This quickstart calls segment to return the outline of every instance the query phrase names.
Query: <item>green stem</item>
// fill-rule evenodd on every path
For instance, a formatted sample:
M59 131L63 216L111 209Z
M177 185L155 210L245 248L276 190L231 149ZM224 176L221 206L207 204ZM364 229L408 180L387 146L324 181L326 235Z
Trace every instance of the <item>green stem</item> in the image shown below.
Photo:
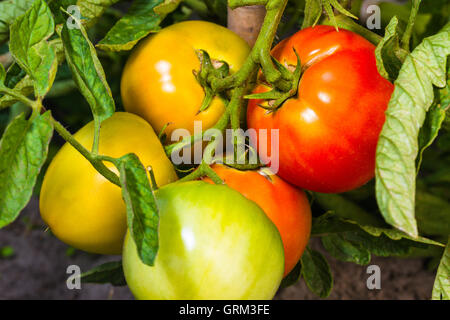
M191 135L182 139L180 142L178 142L165 146L165 151L168 157L170 158L173 152L176 152L202 139L203 137L203 131L202 133L195 135ZM212 128L217 129L221 131L225 130L229 122L230 117L230 113L226 110L218 121Z
M91 153L95 156L98 154L99 146L100 131L101 123L98 122L97 118L94 118L94 135L92 149Z
M202 177L207 176L215 183L218 184L224 184L224 181L219 177L217 173L212 170L211 168L206 162L202 161L202 162L197 168L197 169L188 175L177 181L180 182L184 182L188 181L197 180Z
M9 95L14 98L23 103L29 106L34 109L36 108L36 102L32 100L29 99L25 96L13 89L11 89L2 85L0 85L0 93L3 93Z
M249 77L252 72L261 64L265 76L268 82L273 83L277 81L281 78L281 73L276 69L271 60L270 51L278 26L287 3L287 0L268 0L266 6L266 15L257 39L253 48L240 70L235 73L235 74L222 79L215 78L211 82L211 86L215 92L241 86ZM235 1L236 6L243 6L248 5L249 1Z
M120 187L120 182L119 178L116 174L106 167L102 161L102 159L107 159L103 156L96 156L94 155L76 140L73 136L63 125L53 118L51 118L55 129L61 136L79 152L92 164L92 166L108 180L112 183Z
M382 37L375 33L365 28L357 23L352 19L342 14L335 16L335 20L338 27L341 28L352 31L360 35L372 43L372 44L377 45L382 39ZM334 26L334 24L328 19L330 18L325 18L321 24Z
M208 176L215 184L224 184L224 182L220 177L209 165L205 164L204 168L203 166L204 175Z
M158 187L154 173L153 169L150 165L149 167L148 165L147 170L149 172L150 178L152 189L154 191L158 190L159 187Z
M230 117L231 127L234 131L240 128L240 117L242 102L242 97L245 95L246 91L246 86L242 86L237 88L233 90L232 96L229 103L229 107Z
M281 20L285 8L287 4L287 0L269 0L266 6L266 14L258 37L255 43L254 50L258 53L260 63L267 81L273 83L280 79L281 75L280 71L277 70L272 62L270 54L271 47L276 34L277 28Z
M401 47L405 50L410 51L410 39L413 31L414 25L419 8L420 2L419 0L412 0L412 6L406 29L402 37L401 42Z

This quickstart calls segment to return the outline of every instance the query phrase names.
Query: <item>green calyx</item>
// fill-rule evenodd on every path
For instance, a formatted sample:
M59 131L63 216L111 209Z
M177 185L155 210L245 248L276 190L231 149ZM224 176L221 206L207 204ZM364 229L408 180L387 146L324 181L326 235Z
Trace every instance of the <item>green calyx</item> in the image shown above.
M276 86L277 85L272 85L272 90L266 92L247 95L246 94L245 99L260 99L269 100L268 105L258 105L261 107L271 112L276 110L288 99L296 95L297 95L299 83L302 73L302 68L300 59L295 49L293 48L295 54L297 58L297 63L293 72L289 71L288 68L272 57L274 64L280 72L282 74L282 78L286 80L289 89L285 91L284 89Z
M201 64L200 71L193 70L193 73L196 79L204 90L205 96L199 109L197 114L207 109L210 105L215 95L220 95L224 98L222 93L217 92L216 90L211 87L210 82L212 78L218 79L222 79L229 75L229 65L224 61L216 61L211 59L208 53L204 50L198 50L197 53Z

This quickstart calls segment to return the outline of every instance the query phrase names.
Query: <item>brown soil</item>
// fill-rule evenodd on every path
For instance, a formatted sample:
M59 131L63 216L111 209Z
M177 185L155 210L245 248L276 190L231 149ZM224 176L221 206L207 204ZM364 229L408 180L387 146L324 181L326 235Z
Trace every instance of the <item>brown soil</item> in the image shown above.
M0 248L4 246L10 246L14 248L15 253L13 257L6 259L0 259L0 299L133 299L132 295L126 287L113 287L109 285L82 285L81 290L67 290L66 281L67 277L66 270L69 265L77 265L84 271L109 260L117 260L121 257L109 257L92 255L77 251L71 255L67 253L68 247L46 231L43 223L38 214L38 204L36 198L32 200L16 222L0 231ZM430 299L434 277L433 273L425 269L423 259L373 258L371 264L377 264L381 269L381 290L368 290L366 284L367 274L366 267L348 263L344 263L328 257L334 277L334 287L329 299ZM282 290L277 294L276 299L318 299L307 288L302 279L295 285ZM313 243L314 247L319 248L319 244Z

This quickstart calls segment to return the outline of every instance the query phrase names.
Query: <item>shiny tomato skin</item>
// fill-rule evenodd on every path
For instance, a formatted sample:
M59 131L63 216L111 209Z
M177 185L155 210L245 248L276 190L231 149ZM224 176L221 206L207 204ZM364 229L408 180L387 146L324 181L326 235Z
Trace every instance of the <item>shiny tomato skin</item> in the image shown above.
M140 42L133 51L124 68L121 80L121 94L125 110L139 115L148 121L158 134L168 124L164 132L170 137L172 132L176 129L187 129L192 135L194 128L194 121L202 121L203 130L210 128L218 121L226 108L219 97L215 97L210 105L206 110L199 112L204 96L204 91L192 72L200 70L200 61L197 54L199 50L206 50L213 60L226 61L229 65L231 74L236 72L242 65L249 53L250 49L247 43L231 30L216 24L204 21L184 21L164 28Z
M123 269L128 286L137 299L146 299L163 300L169 299L198 300L212 299L223 300L270 299L274 296L282 279L284 267L284 258L282 241L276 228L257 205L234 190L223 185L214 185L200 181L190 181L170 184L162 187L155 193L159 210L159 247L154 266L150 267L142 263L137 254L136 245L128 233L125 239L123 254Z
M66 143L58 152L51 162L45 174L40 194L40 214L55 236L72 247L92 253L103 254L121 254L123 241L127 229L126 208L122 196L121 188L115 185L102 176L72 145ZM114 157L120 157L128 153L135 153L146 167L152 166L157 184L161 186L177 180L177 175L160 142L153 129L145 120L134 114L122 112L117 112L102 122L99 143L99 154ZM74 134L74 138L86 148L91 149L94 133L94 122L92 121ZM119 172L112 163L104 162L105 166L117 173Z
M220 164L214 164L212 168L224 181L227 186L238 191L247 198L259 205L275 225L280 233L283 243L285 255L285 267L284 276L286 276L295 266L301 257L309 239L311 227L311 209L307 198L304 192L284 181L276 175L272 174L268 169L242 171ZM209 178L204 180L213 183Z
M257 105L268 103L261 100L249 100L247 116L248 127L256 129L279 129L279 175L290 183L308 190L327 193L337 193L354 189L364 184L374 176L376 146L380 132L385 120L385 113L394 86L379 74L376 65L373 45L362 37L352 32L341 29L337 32L332 26L317 26L302 30L277 45L272 52L279 61L288 65L296 65L295 48L301 60L302 66L305 70L299 83L298 96L288 99L276 112L268 113ZM271 146L269 140L267 145L260 146L260 156L267 162L270 155ZM267 91L269 89L262 84L256 87L255 92Z

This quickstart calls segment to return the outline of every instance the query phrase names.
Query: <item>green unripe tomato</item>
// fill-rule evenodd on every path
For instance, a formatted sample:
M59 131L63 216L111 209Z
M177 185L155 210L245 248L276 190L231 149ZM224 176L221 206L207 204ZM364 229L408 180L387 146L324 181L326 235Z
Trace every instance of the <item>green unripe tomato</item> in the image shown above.
M160 247L153 267L143 264L138 257L136 246L128 232L125 240L123 254L123 266L126 280L131 291L137 299L272 299L282 279L284 270L284 257L282 241L276 227L256 204L225 185L213 185L200 181L168 184L157 191L156 195L160 218L159 233Z

